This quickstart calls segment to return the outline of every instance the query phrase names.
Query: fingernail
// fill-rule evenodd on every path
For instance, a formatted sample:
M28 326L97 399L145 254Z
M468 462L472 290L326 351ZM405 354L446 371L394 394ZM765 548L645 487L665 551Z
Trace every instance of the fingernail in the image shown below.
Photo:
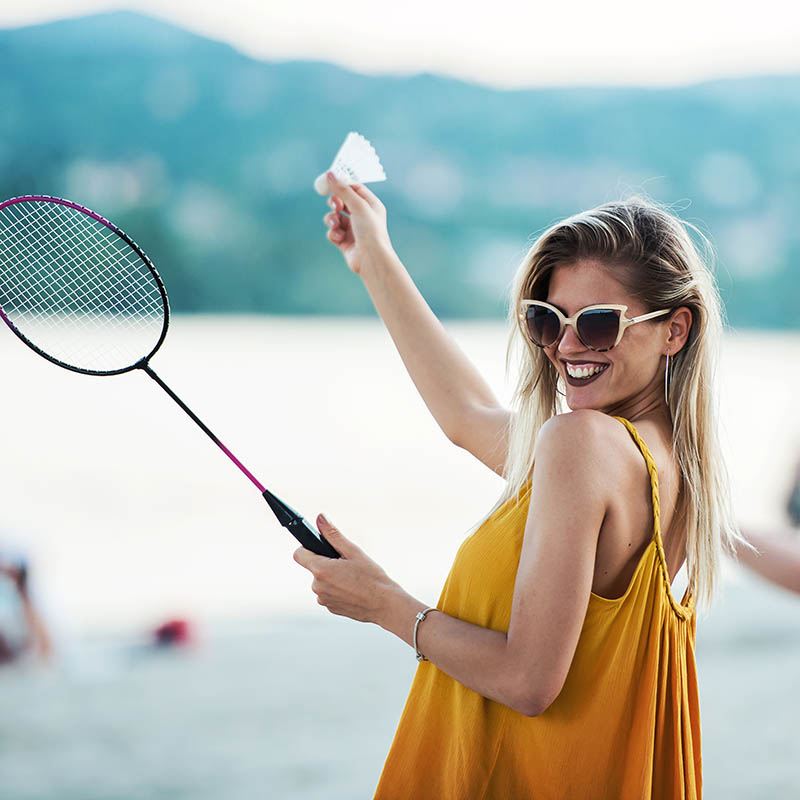
M326 525L330 525L330 524L324 515L324 514L320 513L318 517L318 521Z

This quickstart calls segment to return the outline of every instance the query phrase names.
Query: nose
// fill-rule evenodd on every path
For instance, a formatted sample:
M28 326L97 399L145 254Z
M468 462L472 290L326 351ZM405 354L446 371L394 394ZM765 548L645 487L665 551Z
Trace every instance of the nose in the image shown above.
M572 325L566 325L564 332L557 348L560 353L567 355L585 351L585 347L578 337Z

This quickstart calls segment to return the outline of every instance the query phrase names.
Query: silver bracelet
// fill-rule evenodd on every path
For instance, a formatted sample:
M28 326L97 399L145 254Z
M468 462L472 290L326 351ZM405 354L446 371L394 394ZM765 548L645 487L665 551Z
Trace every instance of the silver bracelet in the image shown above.
M416 658L418 662L427 661L429 660L419 651L418 644L418 629L420 624L425 618L429 612L439 610L434 607L429 607L421 611L416 614L416 619L413 634L413 643L416 654Z

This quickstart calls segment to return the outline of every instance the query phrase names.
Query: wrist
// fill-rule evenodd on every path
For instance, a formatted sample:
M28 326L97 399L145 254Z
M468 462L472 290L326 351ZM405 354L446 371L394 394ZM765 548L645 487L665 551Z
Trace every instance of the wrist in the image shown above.
M398 585L389 592L378 617L375 621L380 627L397 636L410 645L413 641L413 632L417 614L429 606L415 598Z
M399 258L393 248L390 241L385 242L377 241L372 243L365 249L360 266L359 273L363 279L379 274L402 265Z

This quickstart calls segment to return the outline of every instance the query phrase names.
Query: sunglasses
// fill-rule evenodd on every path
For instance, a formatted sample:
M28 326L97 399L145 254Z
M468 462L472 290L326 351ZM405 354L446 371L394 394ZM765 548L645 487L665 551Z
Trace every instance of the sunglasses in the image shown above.
M523 300L521 316L525 321L528 335L533 344L542 347L549 347L557 343L561 338L567 325L572 326L578 338L585 347L594 351L607 351L618 344L628 326L670 313L673 309L665 309L630 318L625 317L627 305L599 304L585 307L571 317L566 317L558 308L544 301L532 300Z

